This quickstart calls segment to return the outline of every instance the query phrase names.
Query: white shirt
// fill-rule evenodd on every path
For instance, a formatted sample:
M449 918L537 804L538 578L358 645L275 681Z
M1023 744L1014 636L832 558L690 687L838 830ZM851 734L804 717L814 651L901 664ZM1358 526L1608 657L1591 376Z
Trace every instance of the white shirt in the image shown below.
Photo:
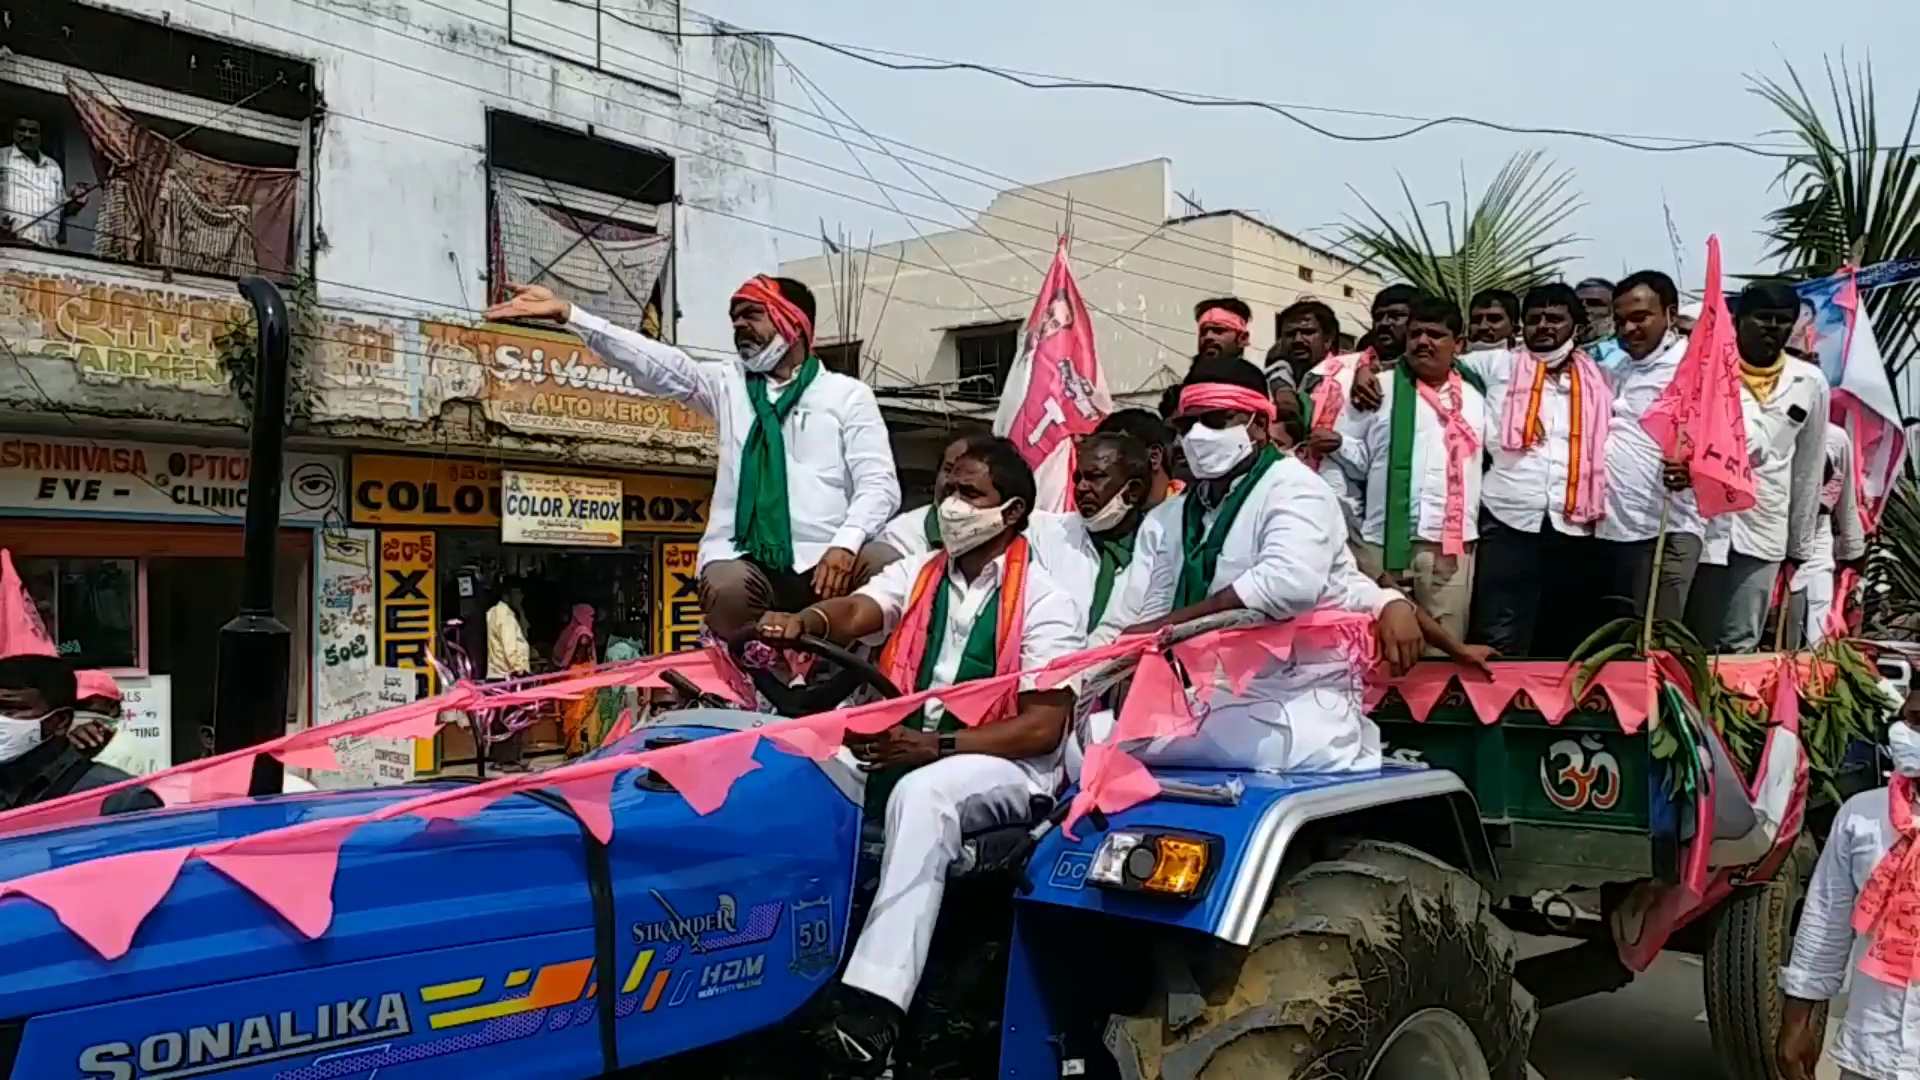
M1085 613L1075 598L1054 580L1036 558L1029 561L1025 588L1020 663L1029 672L1086 647ZM956 566L946 575L947 618L944 636L926 647L938 650L931 685L940 688L954 685L968 638L979 618L997 619L997 611L988 606L1005 574L1005 555L992 560L974 581L964 581ZM870 644L882 644L902 620L915 582L934 552L893 562L855 593L876 602L883 615L883 632L869 639ZM1040 780L1055 779L1062 764L1059 748L1047 755L1018 762ZM1037 677L1027 676L1020 681L1021 692L1037 689ZM928 706L929 715L937 716L940 710L937 700Z
M905 558L927 554L933 549L927 538L926 531L928 518L934 511L933 503L894 516L882 529L876 539L885 544Z
M1731 516L1730 550L1761 561L1805 560L1814 554L1816 525L1827 457L1829 390L1819 367L1788 356L1771 396L1765 403L1755 398L1743 379L1739 389L1755 486L1756 506Z
M872 390L862 382L822 369L783 423L795 572L811 569L830 547L856 552L884 526L900 505L900 492L887 430ZM699 363L677 348L611 324L574 304L568 325L602 358L626 372L642 392L691 405L714 419L718 430L718 462L709 523L699 549L698 565L742 557L735 538L741 450L755 421L744 373L738 363ZM768 381L768 396L775 399L786 384Z
M1846 1015L1829 1053L1836 1065L1872 1080L1920 1080L1920 986L1895 987L1857 972L1857 955L1864 950L1865 941L1857 941L1850 922L1861 890L1898 838L1890 819L1886 787L1852 796L1840 809L1809 886L1789 965L1780 972L1780 987L1787 996L1812 1001L1827 1001L1838 995L1852 970Z
M1100 569L1100 550L1079 513L1033 513L1026 531L1036 558L1057 584L1080 602L1085 616L1090 619ZM1115 576L1099 626L1089 629L1088 645L1110 644L1124 629L1141 621L1136 612L1146 590L1134 569L1141 565L1142 535L1148 528L1149 515L1134 532L1134 558Z
M1637 360L1622 352L1623 359L1606 371L1615 391L1606 454L1606 492L1605 515L1595 528L1595 535L1608 541L1631 542L1654 539L1660 531L1664 495L1667 506L1667 532L1704 538L1706 525L1699 513L1695 494L1690 490L1672 493L1665 487L1663 458L1658 445L1641 425L1640 419L1669 387L1686 352L1688 338L1671 333L1648 357Z
M1341 411L1342 415L1356 412L1351 403L1354 379L1366 354L1362 352L1329 356L1310 370L1306 381L1315 385L1327 378L1332 365L1338 360L1342 368L1333 378L1342 391L1342 399L1346 404ZM1322 474L1328 483L1333 485L1342 507L1344 518L1350 528L1357 527L1363 518L1365 507L1365 492L1361 483L1354 480L1336 466L1330 468L1323 463ZM1333 430L1339 431L1339 417L1335 417ZM1312 399L1313 393L1309 391L1307 396ZM1323 423L1316 417L1316 423Z
M1362 708L1362 685L1346 655L1299 648L1291 659L1263 669L1240 696L1219 688L1196 736L1156 741L1140 753L1143 760L1158 764L1310 772L1377 768L1381 761L1379 732ZM1279 621L1323 609L1375 614L1402 596L1360 575L1349 548L1339 502L1322 478L1290 455L1281 459L1261 478L1228 531L1209 592L1232 587L1246 607ZM1146 621L1171 613L1182 562L1182 513L1191 492L1170 498L1151 513L1136 560L1149 581L1139 616ZM1212 510L1202 520L1210 528L1218 513Z
M1334 457L1349 477L1365 485L1365 511L1360 523L1363 538L1373 544L1384 544L1391 456L1390 442L1393 402L1398 383L1396 378L1381 379L1381 404L1373 411L1346 410L1337 427L1343 442ZM1446 427L1437 411L1416 390L1414 441L1411 456L1414 513L1413 534L1416 539L1437 543L1443 539L1448 489ZM1477 448L1463 467L1465 512L1464 539L1476 541L1482 482L1482 457ZM1462 379L1461 412L1483 444L1487 425L1486 398Z
M1562 535L1591 536L1593 526L1573 524L1564 517L1571 459L1571 358L1548 372L1543 384L1538 417L1544 436L1523 451L1511 452L1501 448L1501 422L1519 354L1511 350L1490 350L1461 355L1460 363L1484 379L1488 416L1484 442L1493 462L1482 481L1482 505L1503 524L1518 531L1538 534L1544 518ZM1600 387L1583 387L1583 392L1610 393L1603 380Z
M44 247L54 247L62 218L60 208L66 200L64 174L60 164L43 151L37 163L14 146L9 145L0 150L0 216L4 216L17 237L28 243Z
M1838 562L1859 559L1865 555L1865 535L1859 515L1857 484L1853 469L1852 442L1845 429L1829 422L1826 437L1827 456L1825 472L1832 475L1834 494L1830 500L1826 493L1827 484L1823 481L1823 491L1811 554L1797 571L1791 586L1794 591L1804 591L1815 577L1835 574Z

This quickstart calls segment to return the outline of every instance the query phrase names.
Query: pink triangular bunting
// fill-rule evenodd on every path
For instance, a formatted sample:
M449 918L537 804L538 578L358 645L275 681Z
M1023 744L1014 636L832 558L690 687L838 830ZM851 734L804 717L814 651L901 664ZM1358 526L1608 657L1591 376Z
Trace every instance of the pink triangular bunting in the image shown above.
M266 904L309 940L326 933L333 915L332 893L341 845L356 823L328 821L254 836L199 850L199 857Z
M640 763L660 773L698 814L710 814L723 804L734 783L743 775L758 768L754 755L760 733L749 731L731 733L645 753L639 756Z
M846 729L845 720L832 713L821 716L807 718L763 729L763 734L782 750L817 761L832 757L844 743Z
M181 847L108 856L45 871L6 884L5 889L30 897L52 911L66 927L108 961L125 955L139 926L164 898L192 849Z

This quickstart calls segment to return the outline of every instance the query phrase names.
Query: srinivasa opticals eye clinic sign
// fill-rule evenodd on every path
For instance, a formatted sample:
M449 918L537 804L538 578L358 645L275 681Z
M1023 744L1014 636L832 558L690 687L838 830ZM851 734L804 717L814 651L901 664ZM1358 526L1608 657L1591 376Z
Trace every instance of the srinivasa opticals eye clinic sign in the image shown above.
M431 458L382 455L358 455L353 458L349 500L354 524L385 526L499 528L503 518L502 468L495 464ZM701 535L707 526L713 485L708 478L646 473L583 473L574 475L617 479L621 485L619 516L625 531Z
M246 450L48 437L0 437L0 505L7 508L112 514L232 519L245 515L250 460ZM315 522L338 510L342 484L340 460L315 455L287 454L282 492L281 520Z

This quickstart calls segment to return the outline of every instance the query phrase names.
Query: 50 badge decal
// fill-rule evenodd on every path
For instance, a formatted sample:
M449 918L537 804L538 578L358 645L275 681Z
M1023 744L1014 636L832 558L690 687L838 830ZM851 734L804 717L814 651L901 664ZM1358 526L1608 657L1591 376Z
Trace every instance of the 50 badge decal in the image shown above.
M837 966L837 955L834 945L834 924L831 896L823 896L816 899L793 903L791 911L792 918L793 958L789 967L793 973L810 980L816 980Z

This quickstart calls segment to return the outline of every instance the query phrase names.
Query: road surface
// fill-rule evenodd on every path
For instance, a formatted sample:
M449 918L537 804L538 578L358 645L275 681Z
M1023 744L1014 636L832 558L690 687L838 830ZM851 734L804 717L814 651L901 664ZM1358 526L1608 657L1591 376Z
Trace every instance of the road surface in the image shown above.
M1540 1080L1722 1080L1725 1075L1714 1056L1702 999L1700 963L1696 957L1668 953L1626 990L1576 1001L1543 1012L1533 1040L1531 1059ZM1541 939L1523 939L1523 951L1534 952L1551 944ZM1829 1063L1819 1073L1819 1080L1837 1080L1838 1072Z

